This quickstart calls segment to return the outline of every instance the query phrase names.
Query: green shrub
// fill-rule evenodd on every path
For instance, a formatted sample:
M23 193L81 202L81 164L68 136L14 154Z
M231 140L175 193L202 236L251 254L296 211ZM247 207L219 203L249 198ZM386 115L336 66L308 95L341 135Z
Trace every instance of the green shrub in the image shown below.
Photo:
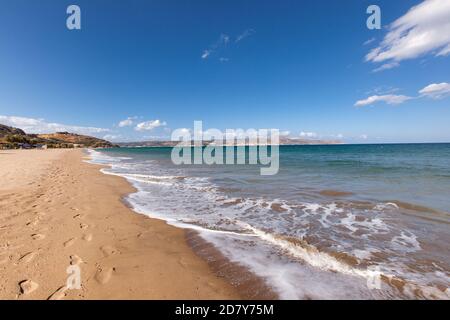
M12 143L30 143L31 145L30 138L29 140L26 136L14 134L7 134L5 138L6 141Z

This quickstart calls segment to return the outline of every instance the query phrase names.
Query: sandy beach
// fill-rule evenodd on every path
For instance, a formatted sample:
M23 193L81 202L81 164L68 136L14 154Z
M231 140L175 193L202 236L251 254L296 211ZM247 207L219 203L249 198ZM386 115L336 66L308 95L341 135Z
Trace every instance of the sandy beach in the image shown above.
M13 150L0 152L0 299L239 299L237 290L213 272L206 262L197 256L186 243L185 231L168 225L164 222L136 214L121 201L122 196L135 191L124 178L101 174L100 167L82 161L84 154L79 150ZM81 273L81 289L66 288L67 268L72 265L79 266Z

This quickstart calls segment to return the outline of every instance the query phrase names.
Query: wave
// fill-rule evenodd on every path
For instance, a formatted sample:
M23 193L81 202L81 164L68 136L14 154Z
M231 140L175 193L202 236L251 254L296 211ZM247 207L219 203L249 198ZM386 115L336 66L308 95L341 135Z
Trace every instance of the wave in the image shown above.
M225 192L226 188L214 185L208 177L194 177L183 174L171 174L166 170L149 163L125 163L133 158L123 157L111 157L93 150L90 154L93 163L109 164L110 168L100 169L104 173L124 177L134 185L138 192L128 196L127 200L136 212L160 219L178 227L197 230L202 238L213 244L234 262L245 265L270 283L282 298L379 298L410 297L449 299L449 292L436 287L427 277L446 284L450 279L446 271L440 274L423 277L410 268L407 254L422 251L421 243L413 232L395 225L395 220L384 215L398 212L404 207L396 201L378 202L337 201L326 203L314 203L296 202L278 198L274 199L243 197L233 197ZM377 275L384 283L382 292L368 290L366 282L373 280ZM300 289L296 283L301 280L310 284ZM349 287L353 288L355 296L348 292ZM329 279L329 283L324 283L323 278Z

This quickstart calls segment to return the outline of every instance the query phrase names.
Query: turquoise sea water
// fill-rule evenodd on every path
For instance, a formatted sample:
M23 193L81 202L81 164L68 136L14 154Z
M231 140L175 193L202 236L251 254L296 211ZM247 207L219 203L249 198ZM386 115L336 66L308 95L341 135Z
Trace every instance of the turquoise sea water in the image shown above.
M273 176L261 176L258 165L174 165L170 158L171 148L126 148L91 151L93 162L111 165L104 172L125 177L139 190L126 199L137 212L160 218L179 226L197 230L202 238L215 246L231 261L243 266L262 279L282 298L306 299L349 298L431 298L448 299L450 295L450 250L450 144L382 144L370 145L280 146L280 172ZM377 284L373 290L371 283Z

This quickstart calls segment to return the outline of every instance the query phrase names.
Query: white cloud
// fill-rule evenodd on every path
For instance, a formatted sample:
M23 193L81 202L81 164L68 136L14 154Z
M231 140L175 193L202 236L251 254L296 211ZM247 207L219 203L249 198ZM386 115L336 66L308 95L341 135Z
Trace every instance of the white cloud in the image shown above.
M450 53L450 1L438 0L426 0L421 3L411 8L407 13L396 20L389 26L389 31L379 46L371 50L366 56L366 61L376 62L391 61L397 62L408 59L412 59L427 54L432 53L436 55L446 55Z
M368 135L364 134L362 134L362 136L361 134L359 138L365 140L369 139L368 138Z
M254 34L256 32L252 29L248 29L244 31L244 32L237 36L235 41L236 43L241 41L250 36Z
M399 66L399 63L394 61L395 62L386 63L377 68L376 68L371 72L375 72L374 73L390 69L394 68Z
M448 45L448 46L444 48L436 54L438 55L436 56L445 56L449 54L450 54L450 45Z
M167 125L166 122L158 120L152 120L148 121L142 122L136 125L135 130L138 131L149 131L162 126L166 126Z
M371 38L369 39L363 43L364 47L366 45L368 45L376 40L375 38Z
M402 95L395 95L390 94L386 95L374 95L362 100L357 101L354 105L358 107L364 106L371 105L377 102L384 102L391 105L400 104L408 100L412 99L412 97L410 97Z
M211 51L209 50L204 50L204 51L201 57L202 59L206 59L211 53Z
M39 119L23 117L15 116L6 116L0 115L0 123L10 126L19 128L23 130L27 133L33 133L38 134L42 133L67 132L90 135L94 135L110 131L110 130L105 128L91 127L76 126L72 125L68 125L57 123L48 122L43 119Z
M438 84L434 83L427 86L420 90L419 93L423 96L429 97L434 99L438 99L443 98L449 95L450 95L450 84L445 82Z
M128 118L119 122L118 125L120 127L125 127L133 125L133 120L137 118L133 117L128 117Z
M227 44L229 42L230 38L228 35L224 34L222 34L219 41L221 42L219 43Z
M184 134L188 135L186 134L191 134L191 130L187 128L180 128L176 130L178 131L176 132L179 132L180 134Z
M317 137L317 133L313 132L302 132L304 131L300 132L300 137L313 138Z
M229 45L231 37L226 34L221 34L217 40L206 49L203 52L201 56L202 59L206 59L208 58L216 52L218 52L224 50ZM239 42L249 37L255 33L256 32L252 29L248 29L238 35L234 41L234 45ZM230 59L224 57L220 57L219 60L221 62L228 62L229 60ZM233 45L233 43L230 44Z
M226 46L229 42L230 38L229 36L225 34L221 34L218 40L214 43L207 49L204 50L201 56L202 59L206 59L213 53L217 50L221 48L222 46Z
M104 140L113 141L117 141L121 139L123 137L120 135L108 134L104 136L103 137Z

